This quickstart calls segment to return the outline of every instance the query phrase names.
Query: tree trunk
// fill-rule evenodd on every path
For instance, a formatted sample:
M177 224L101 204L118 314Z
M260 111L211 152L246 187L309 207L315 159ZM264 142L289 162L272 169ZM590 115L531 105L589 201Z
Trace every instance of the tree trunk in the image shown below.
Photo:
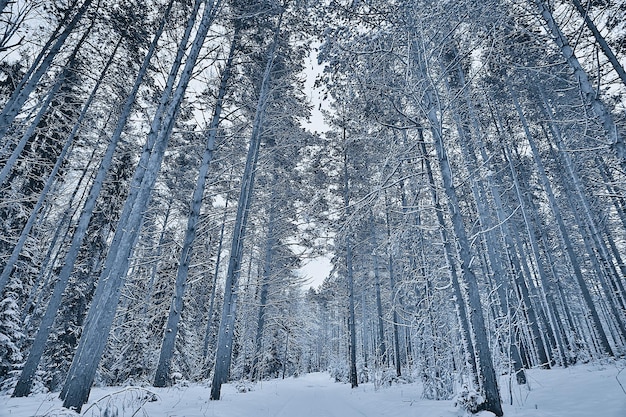
M173 2L171 1L151 44L137 77L131 93L127 99L115 133L112 136L102 161L90 190L89 195L82 211L60 273L36 336L28 358L18 384L20 389L16 387L13 396L24 396L29 394L35 372L41 358L57 312L61 303L63 293L67 285L94 210L96 201L99 195L110 167L113 155L119 138L128 118L138 90L147 71L151 59L170 12Z
M481 407L485 410L490 411L499 416L503 415L499 390L488 339L477 279L470 265L472 259L470 243L466 233L456 190L453 183L452 170L446 154L441 122L435 106L435 102L431 88L427 87L423 95L423 110L430 124L444 188L448 203L448 209L457 241L462 273L468 293L469 318L472 326L478 362L479 376L485 400ZM417 62L420 72L426 76L427 72L422 57L418 55ZM463 299L457 299L458 304L462 303Z
M183 299L192 254L191 250L195 239L206 182L215 147L215 142L228 83L230 78L234 55L237 48L239 30L237 25L226 63L223 71L213 116L207 131L207 141L191 203L190 212L178 266L175 287L175 292L170 309L161 347L159 360L156 371L154 382L154 387L164 387L169 383L171 362L174 352L175 342L178 331L178 324L182 315Z
M612 115L598 95L588 78L587 74L574 53L573 49L569 44L567 39L554 19L549 7L544 2L544 0L534 0L553 37L563 56L572 69L577 80L582 94L585 99L592 108L594 112L601 122L609 139L609 142L614 149L623 169L626 170L626 145L617 128Z
M579 0L572 0L572 2L584 21L586 25L592 33L596 41L620 78L626 87L626 72L623 67L619 62L617 58L604 38L600 33L597 27L588 15L588 11L583 7Z
M626 341L626 331L622 314L615 306L616 301L620 303L622 312L625 311L623 286L620 288L620 277L614 265L594 216L579 176L574 167L570 155L563 148L560 129L552 122L554 115L542 93L543 108L546 113L554 141L557 147L558 155L568 174L568 180L563 185L571 205L573 214L581 227L581 232L588 248L588 252L593 261L602 287L621 334L622 339ZM576 194L576 200L582 207L584 219L581 219L577 207L574 202L574 197L569 189L569 185L573 186L573 190ZM613 291L607 287L607 280L613 284ZM587 234L584 229L585 223L588 229Z
M36 203L32 209L28 219L22 230L18 241L14 247L9 259L5 265L0 276L0 293L2 293L4 287L10 276L33 226L39 214L41 208L48 197L48 193L53 184L60 169L71 147L81 125L110 66L121 42L121 38L117 44L87 100L83 106L80 114L63 146L55 164L50 172Z
M212 319L214 314L214 310L216 294L216 289L219 273L220 264L223 245L226 222L228 211L229 200L227 191L222 223L220 229L220 234L218 246L216 254L216 262L213 277L210 298L210 303L207 315L208 316L203 345L203 355L206 359L208 355L210 332L212 324Z
M158 137L135 198L127 198L117 230L113 242L114 246L109 251L89 312L83 332L67 379L61 394L64 399L64 407L79 411L87 400L97 367L105 347L110 328L112 324L131 253L136 241L143 216L151 195L180 106L205 38L215 16L214 6L218 9L220 0L214 5L212 0L205 0L205 9L194 40L176 89L167 108ZM193 24L195 19L191 16L189 23ZM132 182L137 180L138 169ZM125 213L129 213L125 222Z
M539 247L537 242L537 238L527 211L515 168L512 163L504 146L502 148L505 158L505 162L507 162L512 176L516 194L519 203L534 259L536 264L542 288L542 293L543 297L546 301L554 335L555 340L561 357L561 363L565 366L567 366L565 352L562 343L556 329L561 327L561 322L558 316L558 310L551 293L551 289L548 276L544 264L541 259Z
M257 319L257 325L255 341L255 349L252 367L252 381L256 381L263 377L261 366L262 358L262 341L265 324L265 316L269 290L272 273L272 264L275 248L277 241L275 234L276 224L276 210L277 212L275 189L277 180L274 175L271 187L270 203L267 234L265 241L265 253L260 285L261 287L259 299L259 309Z
M24 104L42 77L48 70L57 54L69 36L83 16L91 4L93 0L85 0L72 19L65 27L63 31L52 45L44 58L42 54L45 53L48 43L44 48L31 67L16 88L0 114L0 138L4 138L9 128L15 119ZM42 63L35 69L39 61ZM53 40L50 38L49 43Z
M515 315L514 308L508 299L509 286L508 275L503 266L501 256L505 255L497 237L494 232L487 202L487 194L483 182L476 178L474 167L480 166L477 160L471 140L471 134L464 125L457 107L452 109L462 154L467 163L471 184L471 188L485 242L484 243L495 282L495 286L500 305L500 314L508 314L510 321ZM469 94L469 87L465 82L465 76L457 61L459 56L453 48L453 58L448 60L448 65L451 65L451 81L448 87L453 94L464 94L465 102L468 108L471 121L476 129L476 136L480 138L480 132ZM526 379L518 346L512 331L507 342L508 345L516 379L518 384L526 384ZM492 178L487 178L496 207L496 212L500 214L499 194L493 183ZM498 219L502 227L504 221L499 214ZM501 235L506 236L506 230ZM507 252L511 250L509 245Z
M112 63L122 39L120 39L111 55L85 104L77 120L58 157L55 165L50 173L39 198L23 230L19 240L14 250L10 260L5 269L12 269L21 251L39 211L45 200L58 172L61 167L70 148L104 78L107 75L108 69ZM56 296L53 292L53 298L49 301L52 306L50 313L45 315L43 319L25 365L12 395L14 397L20 397L27 396L30 392L33 379L47 340L59 303L55 300L61 297L62 293Z
M475 350L467 312L465 299L462 294L461 283L457 270L456 260L454 256L453 242L448 235L446 222L443 215L444 211L437 193L437 187L434 177L429 155L426 148L425 139L423 135L423 128L418 126L419 142L429 184L429 188L439 226L439 231L443 245L453 290L462 339L466 357L466 361L469 362L471 378L477 389L480 384Z
M378 245L376 237L375 223L372 215L370 215L370 230L372 249L372 256L374 279L377 313L378 335L379 340L377 350L378 365L384 365L387 361L387 355L385 339L384 324L382 306L380 284L380 279L378 267L378 256L376 252L376 249Z
M218 335L215 364L210 396L210 400L220 400L221 386L227 379L229 373L232 356L238 285L240 273L247 222L254 184L256 165L258 158L266 108L268 103L271 77L278 42L278 38L282 22L282 14L275 29L273 43L267 55L267 61L259 92L259 97L253 123L251 138L242 180L233 232L229 263L225 285L221 319Z
M391 229L388 200L386 202L385 206L386 212L387 240L388 240L387 246L388 250L388 270L390 282L392 317L392 323L394 347L394 361L397 378L401 376L401 362L399 340L399 319L396 306L395 294L396 290L396 279L393 266L394 266L393 259L391 237Z
M346 261L346 273L348 297L348 320L349 346L349 378L352 388L358 387L358 378L356 364L356 334L355 311L354 295L353 260L352 250L351 227L346 223L349 221L351 212L350 207L350 193L348 171L348 155L347 148L346 131L344 126L343 131L344 154L343 169L343 195L345 227L346 228L344 240Z
M93 20L88 28L74 47L65 67L56 79L52 88L51 88L32 122L30 123L29 127L23 134L8 158L0 173L0 187L7 180L9 173L21 155L29 140L31 140L44 115L48 110L53 100L71 73L77 71L76 64L76 58L79 52L92 30L95 24L95 20ZM4 112L11 104L9 101L5 106ZM2 291L2 279L0 279L0 294ZM2 130L0 124L0 131Z
M513 88L509 88L513 102L525 133L528 142L531 148L532 154L538 173L540 180L547 195L550 207L557 223L561 238L563 242L583 297L588 309L591 314L594 325L600 337L602 347L610 356L614 356L614 354L602 325L596 308L594 304L586 282L584 278L567 229L564 222L560 209L556 202L556 199L552 190L552 186L548 180L546 172L534 139L532 135L516 94Z

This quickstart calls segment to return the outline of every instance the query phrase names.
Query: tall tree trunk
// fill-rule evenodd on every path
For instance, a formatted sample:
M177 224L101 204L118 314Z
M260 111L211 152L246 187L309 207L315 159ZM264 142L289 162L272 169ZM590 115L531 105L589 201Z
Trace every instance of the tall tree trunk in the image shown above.
M14 247L9 259L5 265L0 276L0 293L1 293L18 260L20 254L43 205L48 197L48 193L55 181L57 175L72 145L75 138L103 80L106 75L121 42L121 38L116 45L113 52L105 66L90 95L85 103L77 120L74 125L72 130L67 138L54 166L49 174L41 191L37 201L32 209L28 219L22 230L18 241Z
M182 101L202 46L221 1L206 0L203 15L175 91L164 115L163 122L135 198L127 197L116 232L112 243L120 242L110 249L87 317L85 326L65 384L61 394L64 399L64 407L79 411L87 400L99 361L106 345L107 338L112 324L131 253L136 241L143 216L151 195ZM138 168L132 182L137 180ZM193 23L195 19L191 17L189 23Z
M564 222L560 209L557 203L550 183L533 136L531 132L515 91L507 81L512 99L531 149L533 158L538 171L539 178L547 195L550 207L555 219L569 259L585 302L591 314L592 320L600 337L602 347L609 355L614 356L614 354L604 330L586 282L584 278L567 229Z
M56 315L61 303L63 293L67 285L94 210L96 201L99 195L110 167L113 155L122 132L136 98L136 95L146 73L151 59L156 49L157 43L163 31L173 4L172 0L163 17L139 72L132 90L127 99L122 111L116 130L112 136L91 188L77 224L70 246L65 257L63 265L36 336L28 358L18 384L20 388L15 389L13 396L24 396L29 394L35 372L42 355Z
M571 206L574 217L580 225L584 241L600 282L621 335L622 340L626 340L626 330L623 319L623 313L626 309L624 302L624 289L621 284L621 280L606 246L602 232L597 224L579 176L576 171L570 156L563 147L560 130L552 121L554 116L542 93L544 108L548 117L551 130L559 153L554 159L561 160L561 164L565 166L568 177L563 186ZM582 207L584 218L580 218L579 207ZM620 303L620 309L616 308L615 302ZM572 185L573 191L568 187ZM613 288L608 288L610 283ZM577 196L571 195L575 192ZM550 151L554 152L551 146Z
M220 121L224 99L231 73L231 69L235 52L238 46L239 25L235 25L235 32L228 57L222 74L213 116L207 131L207 141L191 203L190 212L178 266L175 284L175 292L170 309L161 347L159 360L156 371L154 382L154 387L164 387L169 383L171 362L174 352L175 342L178 331L178 324L182 315L183 299L191 258L191 250L195 239L206 182L215 147L215 141Z
M446 152L443 135L443 127L439 116L437 112L435 99L432 87L428 86L423 94L423 110L430 124L444 189L448 202L448 209L456 237L464 283L467 287L468 295L469 319L472 327L478 362L479 378L485 400L481 407L499 416L503 415L500 396L487 333L477 279L470 265L472 259L470 243L466 233L457 193L453 181L452 170ZM428 73L423 57L417 55L417 68L425 78ZM457 303L462 303L463 299L458 299ZM418 46L415 51L420 51Z
M270 202L267 233L265 241L265 254L263 262L263 268L261 276L259 302L259 309L257 319L254 356L252 366L252 381L256 381L264 376L261 369L262 357L262 345L263 333L265 325L265 316L272 273L272 265L273 257L277 240L275 235L276 223L276 212L277 210L275 198L276 177L274 177L271 187L272 190L270 198Z
M38 63L37 59L18 85L0 113L0 138L4 138L9 128L15 119L24 104L42 77L49 69L54 59L69 36L90 6L93 0L85 0L72 19L65 27L63 31L56 39L45 56L41 55L37 57L41 62L35 71L35 68ZM44 53L48 43L41 52Z
M32 140L34 134L39 125L59 91L67 80L69 75L77 70L77 56L92 30L95 24L95 20L92 20L91 24L81 37L74 47L65 67L55 80L55 82L44 100L35 117L27 129L23 134L0 171L0 187L10 177L8 175L20 157L28 142ZM0 294L2 287L2 280L0 277ZM11 106L10 102L4 106Z
M596 41L620 78L626 87L626 72L620 63L610 47L594 23L588 15L588 10L584 8L579 0L572 0L572 2L584 21L586 25L592 33Z
M399 341L399 320L395 298L396 290L396 278L394 272L394 266L392 249L390 216L387 195L385 194L386 203L385 204L386 215L388 264L388 270L390 282L392 317L392 324L394 347L394 361L397 378L401 376L401 361Z
M471 140L472 135L465 126L461 118L459 109L455 107L452 111L458 134L462 154L468 166L472 192L484 238L484 243L495 283L496 292L498 296L500 307L500 314L508 314L510 321L515 317L514 305L509 302L509 290L508 275L503 266L501 256L505 256L511 249L510 245L504 252L494 231L487 201L487 193L483 183L476 176L474 167L480 166L477 160ZM448 65L452 67L450 76L451 80L448 87L452 94L464 94L465 102L468 108L468 112L472 123L477 130L475 134L480 137L478 126L469 94L469 87L465 82L465 77L463 71L458 62L458 54L455 47L451 47L452 58L447 60ZM519 349L512 331L507 342L508 346L516 378L518 384L526 384L526 378ZM496 207L496 212L500 214L499 195L492 182L492 178L488 178L488 180ZM504 220L498 215L502 228ZM506 237L506 230L502 233Z
M448 161L436 111L432 104L432 99L428 99L428 112L427 116L430 121L445 192L448 199L448 208L457 240L463 276L468 292L468 302L470 310L469 316L475 339L480 379L485 398L483 406L485 410L493 412L497 416L502 416L503 414L496 376L488 340L478 286L477 279L470 266L472 257L469 243L464 226L457 194L452 179L452 171Z
M229 200L227 191L223 216L220 230L220 234L218 246L216 254L216 262L213 276L212 285L210 296L210 303L207 315L207 324L204 337L203 348L203 355L206 359L208 353L210 334L212 324L212 320L214 313L216 293L216 289L217 285L221 260L221 255L223 246L225 229L228 212Z
M271 47L267 54L267 62L262 78L249 147L242 179L241 186L233 232L229 263L225 285L221 319L218 335L215 364L210 395L210 400L220 400L221 386L227 380L230 368L233 346L234 327L236 315L237 295L243 249L247 223L254 184L256 165L258 158L266 108L268 103L271 77L278 43L278 38L282 23L282 15L281 13L274 35Z
M344 239L346 263L346 274L348 298L348 309L349 357L349 379L352 388L358 387L358 378L356 364L356 332L355 313L354 290L353 263L351 228L349 224L351 212L350 205L350 187L348 173L348 156L346 130L344 126L343 131L344 154L343 156L343 192L345 235Z
M614 150L621 164L622 169L626 170L626 144L617 128L612 115L598 95L590 81L585 71L575 54L567 39L554 19L549 7L545 4L544 0L533 0L538 8L563 56L573 71L578 83L583 96L601 122L604 128L610 143Z
M370 333L369 328L369 320L366 299L366 292L362 290L361 295L361 299L362 331L362 347L364 366L364 371L366 372L368 368L369 358L369 337Z
M461 283L457 269L457 264L455 259L452 239L448 235L446 222L443 215L444 211L437 193L437 185L435 181L429 154L427 150L423 133L423 129L420 125L418 128L420 152L421 151L428 180L431 197L439 226L439 232L443 245L453 290L462 339L467 362L469 362L472 381L477 388L480 386L478 365L476 361L477 356L474 347L473 339L465 299L462 292Z
M378 267L377 243L375 225L373 215L370 214L370 230L372 250L372 258L374 277L375 292L377 312L378 337L377 356L379 365L384 365L387 361L387 352L385 340L384 321L382 307L380 283L380 277Z
M542 297L546 300L547 308L551 323L551 326L561 359L561 363L565 366L567 365L565 353L562 342L557 333L557 329L561 327L561 322L558 316L558 310L552 296L548 275L545 269L545 265L542 261L536 235L531 223L519 182L517 177L517 173L507 152L506 147L501 146L505 157L505 161L508 165L510 170L517 198L519 203L530 244L532 253L537 267L542 289Z

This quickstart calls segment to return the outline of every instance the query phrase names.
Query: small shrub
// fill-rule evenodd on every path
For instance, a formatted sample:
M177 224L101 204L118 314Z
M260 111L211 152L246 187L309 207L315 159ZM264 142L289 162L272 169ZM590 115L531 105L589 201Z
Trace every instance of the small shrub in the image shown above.
M465 411L466 413L475 414L482 410L482 404L484 403L484 399L481 394L473 390L468 389L467 385L463 385L461 390L454 399L454 406Z

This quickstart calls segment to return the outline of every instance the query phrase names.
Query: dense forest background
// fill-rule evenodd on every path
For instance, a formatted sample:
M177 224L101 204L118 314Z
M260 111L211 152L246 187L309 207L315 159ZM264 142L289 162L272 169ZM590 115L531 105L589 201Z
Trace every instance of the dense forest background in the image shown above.
M619 0L351 1L263 0L0 0L0 390L18 397L41 391L60 391L65 407L81 410L92 384L168 386L180 381L211 381L211 399L219 399L221 383L329 371L336 381L388 383L420 379L427 399L449 399L461 390L481 392L483 400L470 406L502 415L496 378L507 374L513 383L526 384L524 369L570 365L626 354L626 72L626 2ZM331 257L332 269L319 287L309 289L300 271L308 259ZM326 125L312 128L307 123L312 111L324 113ZM316 96L305 85L315 75Z

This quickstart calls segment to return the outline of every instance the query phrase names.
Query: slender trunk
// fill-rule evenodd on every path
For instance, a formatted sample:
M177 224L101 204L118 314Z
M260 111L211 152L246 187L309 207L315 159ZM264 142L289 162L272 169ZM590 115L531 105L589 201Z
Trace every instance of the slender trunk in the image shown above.
M457 194L452 181L452 172L446 154L442 136L439 130L439 121L434 107L429 106L428 117L431 124L445 192L448 199L448 208L457 240L463 276L468 292L468 302L470 309L470 320L474 334L476 346L476 353L478 358L479 376L485 396L484 409L492 412L497 416L503 415L497 381L488 339L476 276L470 266L472 256L471 255L470 244L465 231Z
M68 137L55 165L50 173L39 198L31 214L9 261L5 268L12 269L22 249L27 237L40 209L44 202L58 172L61 167L70 148L92 103L101 84L104 79L121 43L122 39L120 38L93 89L90 95L85 103L73 128ZM27 396L30 392L33 379L47 340L60 301L55 300L63 294L53 294L52 298L49 303L52 307L49 314L47 309L32 347L17 384L12 395L14 397L20 397Z
M213 276L212 285L210 296L210 303L207 315L207 324L204 337L203 350L203 355L206 359L208 355L209 341L212 324L212 320L214 313L216 293L216 289L219 273L224 237L229 201L227 191L222 223L220 229L220 234L216 257L216 262Z
M142 313L145 319L148 320L148 309L150 305L154 289L154 285L157 279L157 276L161 262L162 249L165 242L165 237L170 217L171 216L174 203L174 199L170 199L167 206L163 219L163 223L156 246L156 253L150 269L150 278L147 286Z
M626 145L622 137L619 132L611 114L595 90L586 73L576 56L573 49L569 44L567 39L556 22L549 8L543 0L534 0L553 37L563 56L573 71L576 78L583 96L603 125L611 146L615 151L623 169L626 169Z
M259 92L259 97L252 128L252 133L242 180L232 239L228 270L226 277L221 319L218 335L215 364L210 396L210 400L220 400L221 387L228 377L232 356L238 284L240 274L244 240L254 184L256 165L258 158L266 108L268 104L271 76L278 43L278 38L282 22L282 14L275 29L273 43L267 55L267 62L263 75Z
M28 219L22 230L19 238L6 264L0 277L0 293L2 293L4 286L8 280L16 263L33 226L39 214L41 208L48 197L48 193L53 184L60 169L72 145L74 140L103 80L106 75L121 42L121 38L117 44L87 100L83 106L80 114L63 146L55 164L47 179L35 205L32 209Z
M0 186L7 180L9 172L10 172L21 155L29 140L31 140L43 117L49 108L56 95L64 84L71 73L77 71L76 66L77 62L76 58L79 52L95 25L95 21L92 21L90 25L73 49L65 67L61 72L55 81L54 85L48 93L34 119L30 124L29 127L23 134L8 158L0 173ZM2 279L0 279L0 294L2 287ZM8 102L6 106L11 105Z
M343 131L344 154L343 157L343 184L344 224L346 229L344 238L346 262L346 273L348 297L348 320L349 346L349 378L352 388L358 387L358 378L356 364L356 333L355 312L354 293L353 260L352 249L351 228L349 224L351 212L350 207L350 193L348 171L348 156L346 134L346 130L344 126Z
M626 87L626 72L620 63L610 47L594 23L588 15L588 10L584 8L579 0L572 0L572 2L584 21L586 25L592 33L596 41L620 78Z
M509 286L507 274L503 266L501 257L506 255L495 234L487 201L487 193L483 183L476 176L474 167L480 166L477 160L471 140L471 133L465 128L458 109L454 108L453 118L455 122L463 156L467 164L470 177L472 193L478 214L480 226L482 230L488 259L492 270L500 306L500 314L507 314L511 319L515 314L512 304L508 301ZM454 86L454 94L463 93L469 111L469 115L474 126L478 128L469 94L469 88L465 82L465 76L457 61L459 56L454 48L453 53L453 59L448 60L452 66L451 80L447 87L451 90ZM511 360L516 378L518 384L526 384L526 378L522 363L521 356L513 332L510 332L508 342ZM490 186L492 194L496 204L496 212L501 214L498 190L495 188L491 176L487 180ZM476 136L480 137L480 131L476 130ZM498 214L499 223L504 222ZM502 234L506 236L506 231Z
M551 131L562 163L565 167L569 177L564 186L575 217L581 228L586 224L588 233L581 229L590 256L594 262L600 282L623 339L626 340L626 330L621 313L615 306L616 301L620 303L622 311L626 310L624 303L624 289L619 287L620 277L616 270L595 219L580 178L575 169L571 157L563 147L560 129L552 121L554 116L543 94L541 94L544 110L548 118ZM582 208L584 219L580 218L579 210L574 201L574 197L568 187L570 183L576 195L576 200ZM613 291L608 288L607 280L613 284Z
M539 178L547 195L550 207L555 219L569 259L586 305L591 314L594 325L600 337L602 347L610 356L614 356L614 354L600 320L596 307L593 302L591 295L581 269L570 238L568 230L565 225L561 212L553 192L537 147L514 89L509 88L513 102L525 133L528 142L531 148L533 158L538 171Z
M369 320L367 312L366 297L365 291L362 291L361 295L362 321L362 346L364 365L364 370L368 370L369 352Z
M433 172L423 134L423 129L420 125L418 131L421 151L427 175L431 197L439 226L439 231L443 245L453 290L457 312L465 354L466 361L469 362L472 381L477 388L480 385L476 352L475 352L465 299L462 294L461 281L458 274L456 261L454 257L454 253L453 243L448 235L446 222L443 215L444 211L439 198Z
M502 148L505 158L505 162L507 162L512 176L516 194L520 207L531 248L532 253L536 263L542 289L542 295L546 302L551 323L551 327L554 333L554 337L561 357L561 363L566 365L566 359L562 341L556 331L560 326L560 321L557 308L551 293L550 285L548 275L545 269L544 263L542 262L535 232L531 224L528 213L517 176L517 173L508 154L504 145Z
M370 215L370 232L372 243L372 257L374 278L377 313L378 335L379 340L377 350L377 357L379 361L378 364L381 365L387 363L387 354L385 340L384 323L382 307L380 284L380 279L378 267L378 256L376 252L377 244L374 219L372 215Z
M131 253L136 242L140 226L156 180L182 101L202 46L220 3L220 0L213 4L213 0L206 0L203 15L176 89L164 115L163 122L148 164L145 168L143 177L134 199L129 195L122 211L122 216L116 230L113 243L120 242L108 254L86 321L85 326L64 387L61 394L64 399L64 407L79 411L87 400L98 365L106 344L107 339L115 314L116 309ZM132 182L137 181L138 168ZM193 16L188 23L195 20ZM127 213L127 221L123 216Z
M195 239L206 182L215 147L215 141L218 129L228 82L229 82L234 55L237 48L238 34L239 30L237 26L222 76L213 116L207 132L207 141L191 203L191 207L177 271L175 286L175 292L170 309L161 347L159 360L156 371L154 382L154 387L165 387L169 381L171 361L174 353L175 342L178 329L178 324L182 315L183 299L191 258L191 250Z
M391 239L391 231L389 207L386 194L385 193L386 205L385 203L386 215L388 259L388 270L390 282L392 317L392 323L394 347L394 361L397 378L401 376L401 362L399 340L399 319L396 306L395 293L396 295L396 278L394 272L394 268Z
M67 285L94 210L95 204L103 185L105 177L108 173L117 142L129 116L131 108L134 103L138 89L148 68L149 62L156 48L157 42L164 29L173 2L172 0L156 34L137 77L131 93L127 99L116 130L119 134L112 137L97 173L84 206L58 278L38 331L27 361L29 373L25 375L26 365L20 379L20 389L15 389L13 396L23 396L28 395L37 366L40 360L56 314L61 304L62 296Z
M613 203L616 213L620 220L625 232L626 230L626 200L619 190L614 187L619 183L617 183L610 170L602 158L596 155L595 161L608 193Z
M613 317L619 332L619 336L613 335L616 340L616 344L620 345L619 338L626 339L626 328L623 321L622 314L616 306L616 302L622 302L621 308L624 309L623 301L617 288L611 279L611 275L615 275L618 273L613 269L611 269L612 265L606 256L606 248L600 236L596 236L596 232L588 230L592 226L584 219L579 215L579 207L576 203L581 202L581 198L575 199L569 187L569 184L563 184L564 193L571 208L574 219L579 226L584 246L588 255L597 278L597 282L604 293L605 297L610 313ZM550 147L553 159L558 160L558 156L554 154L554 150ZM570 176L576 173L570 172L569 182L574 182L577 180ZM613 285L613 289L609 288L609 283Z
M503 416L500 396L487 333L477 279L470 265L472 259L470 243L466 233L457 193L453 181L452 170L446 152L443 135L443 127L437 110L432 88L427 88L423 96L423 102L424 112L430 124L444 189L448 202L448 209L457 241L462 273L468 294L469 317L472 327L475 342L480 381L485 400L481 407L485 410L493 412L497 416ZM423 58L418 56L418 67L422 74L427 74ZM458 299L458 304L463 303L462 299Z
M262 358L262 341L265 324L265 316L272 273L272 264L274 252L277 241L275 236L276 220L276 197L275 193L276 181L275 177L271 189L267 235L265 241L265 252L263 268L260 285L261 287L259 299L259 309L257 319L257 325L255 341L255 349L252 367L252 380L255 381L263 377L261 366Z
M9 128L15 119L24 104L42 77L48 70L57 54L69 36L83 16L91 4L93 0L85 0L72 19L65 27L63 31L52 45L44 58L40 55L41 62L38 68L34 70L35 65L37 61L32 65L32 71L27 72L20 83L14 91L0 114L0 138L4 138Z

